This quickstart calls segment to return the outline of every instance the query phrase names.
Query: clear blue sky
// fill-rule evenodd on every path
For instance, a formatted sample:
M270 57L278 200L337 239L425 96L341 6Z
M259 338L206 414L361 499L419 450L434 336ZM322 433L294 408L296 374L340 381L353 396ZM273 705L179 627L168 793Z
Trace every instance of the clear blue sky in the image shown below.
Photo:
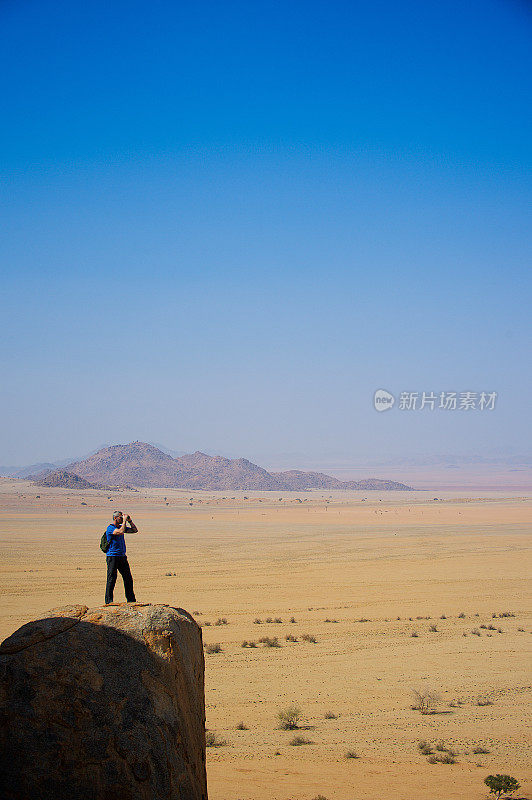
M499 449L530 450L532 12L528 3L511 0L371 2L102 2L5 0L0 5L2 217L2 365L0 465L79 455L105 442L157 441L179 450L199 449L254 458L288 452L323 458L335 453L352 459L401 453L487 453ZM392 391L495 390L500 396L494 413L374 412L372 392L381 387Z

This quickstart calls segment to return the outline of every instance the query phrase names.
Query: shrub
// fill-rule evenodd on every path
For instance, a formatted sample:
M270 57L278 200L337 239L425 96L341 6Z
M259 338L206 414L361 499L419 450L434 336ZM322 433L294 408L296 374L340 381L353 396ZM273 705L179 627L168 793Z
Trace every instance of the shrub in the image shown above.
M236 725L236 729L239 730L248 730L248 727L241 721Z
M207 654L211 654L223 652L221 645L219 643L215 643L213 644L206 644L205 647L205 651Z
M437 756L433 755L431 755L427 760L429 764L434 764L438 763L439 760Z
M356 751L352 750L348 750L345 755L346 760L347 759L358 759L359 757L358 753Z
M280 710L277 714L281 729L286 730L293 730L298 728L298 722L300 721L302 713L300 708L296 705L292 705Z
M266 623L272 623L272 621L273 621L271 617L267 617L265 620Z
M413 638L417 638L419 636L418 632L414 631L411 633L411 637Z
M490 790L490 794L493 793L498 799L503 794L511 794L521 787L516 779L508 775L497 774L495 775L490 775L485 778L484 782Z
M279 624L283 623L282 622L282 619L278 617L274 618L274 623Z
M418 710L423 714L429 714L434 713L434 710L440 698L438 694L434 691L426 689L428 690L412 690L414 697L414 704L410 707L414 710Z
M296 619L292 616L289 621L291 622L289 623L296 623Z
M317 641L317 639L312 635L307 634L303 634L301 638L302 638L303 641L312 643L316 643Z
M480 631L476 628L471 631L472 634L477 636L481 636L481 635Z
M209 621L203 621L202 625L207 627L211 626L211 622Z
M218 747L225 746L228 742L224 739L219 737L212 731L206 731L206 747Z
M264 644L264 646L269 647L277 647L275 648L281 647L277 637L261 637L258 642Z
M458 618L462 619L466 618L466 614L463 612L461 612L458 616Z
M433 624L429 626L429 631L432 632L437 632L437 626Z
M447 751L447 747L445 745L443 741L439 741L435 746L435 749L440 752L445 752Z
M285 640L291 642L297 642L298 640L299 639L295 636L291 634L287 634L285 637Z
M432 748L429 743L423 740L418 743L418 748L421 754L427 756L432 754L433 752Z
M296 735L291 739L290 744L290 745L295 746L307 745L312 743L311 740L307 739L304 737L300 735Z
M445 614L442 614L440 617L441 620L443 620L447 619Z
M475 704L475 705L483 707L485 706L489 706L493 705L493 701L492 701L488 698L487 698L480 697L476 699Z
M478 747L472 750L473 754L489 754L490 752L489 750L483 747Z
M254 624L262 624L262 620L259 618L255 618L254 620Z
M327 711L324 715L324 718L327 719L337 719L338 717L338 715L331 711Z
M257 646L256 642L254 641L248 641L248 647L251 648L256 648Z
M439 756L438 761L443 764L452 764L456 763L456 759L454 753L452 752L447 752L440 757Z
M311 800L326 800L328 799L324 796L320 794L321 795L318 795L314 798Z
M363 617L361 618L353 620L356 622L363 623L369 622L372 620Z
M215 625L219 626L223 625L227 625L228 623L226 618L218 618L218 619L215 624Z

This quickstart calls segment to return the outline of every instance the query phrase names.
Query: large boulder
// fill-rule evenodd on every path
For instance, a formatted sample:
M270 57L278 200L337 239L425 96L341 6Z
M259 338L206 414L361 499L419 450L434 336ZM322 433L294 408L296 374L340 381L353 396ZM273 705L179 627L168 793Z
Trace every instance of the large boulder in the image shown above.
M205 761L204 661L201 629L186 611L162 605L137 604L114 604L89 610L82 605L53 610L48 617L24 625L0 645L0 783L4 800L207 800Z

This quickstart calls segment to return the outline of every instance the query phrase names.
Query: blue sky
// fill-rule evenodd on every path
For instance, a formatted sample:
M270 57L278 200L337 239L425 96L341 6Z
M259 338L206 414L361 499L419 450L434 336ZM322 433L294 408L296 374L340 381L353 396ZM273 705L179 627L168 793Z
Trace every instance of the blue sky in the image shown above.
M2 224L0 254L3 276L0 464L14 464L81 454L105 442L155 440L179 450L204 450L254 458L290 452L318 460L440 452L484 455L497 450L530 452L531 151L532 13L525 2L341 2L67 3L18 1L0 5ZM398 391L498 391L497 408L488 413L374 411L371 398L378 387Z

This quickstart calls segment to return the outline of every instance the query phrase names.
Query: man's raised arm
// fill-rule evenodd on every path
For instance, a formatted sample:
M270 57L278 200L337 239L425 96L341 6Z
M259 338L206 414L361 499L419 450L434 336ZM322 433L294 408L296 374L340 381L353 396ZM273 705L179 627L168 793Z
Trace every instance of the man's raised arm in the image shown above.
M138 529L131 517L131 516L127 515L126 519L126 523L128 523L128 525L125 532L128 533L137 533Z

